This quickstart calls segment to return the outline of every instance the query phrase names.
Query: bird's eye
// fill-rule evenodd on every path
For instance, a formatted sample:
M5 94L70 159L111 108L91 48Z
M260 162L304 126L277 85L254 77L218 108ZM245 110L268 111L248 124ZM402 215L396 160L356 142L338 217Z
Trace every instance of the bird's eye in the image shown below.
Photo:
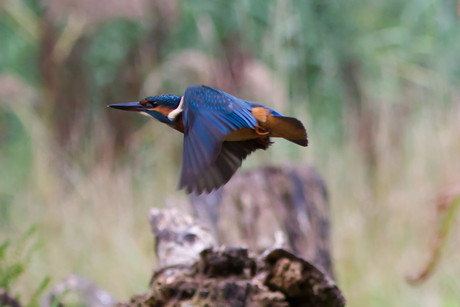
M154 108L158 106L157 102L154 100L147 100L147 105L145 105L149 108Z
M157 106L157 103L154 101L146 99L143 100L139 103L145 107L149 108L153 108Z

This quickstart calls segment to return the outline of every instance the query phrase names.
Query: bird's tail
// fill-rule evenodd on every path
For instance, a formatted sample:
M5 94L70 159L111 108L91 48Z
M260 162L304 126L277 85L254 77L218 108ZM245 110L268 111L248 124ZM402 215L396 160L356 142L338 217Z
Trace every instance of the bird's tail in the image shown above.
M291 117L279 116L271 116L267 119L267 123L270 127L271 132L270 136L277 137L281 137L286 139L294 143L304 147L308 145L307 133L305 128L301 122L295 118Z

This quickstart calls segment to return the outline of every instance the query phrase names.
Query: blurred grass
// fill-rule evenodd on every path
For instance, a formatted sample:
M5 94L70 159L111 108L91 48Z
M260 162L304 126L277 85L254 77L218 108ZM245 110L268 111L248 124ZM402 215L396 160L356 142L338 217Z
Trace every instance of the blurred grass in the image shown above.
M311 145L305 150L282 141L277 142L270 151L255 154L242 165L246 169L264 164L313 163L325 177L331 194L334 257L339 283L351 306L457 306L460 302L460 244L457 225L450 237L437 272L428 282L418 287L407 285L404 277L418 271L428 257L427 247L436 225L434 198L439 189L457 179L460 169L460 92L460 33L457 1L440 0L374 1L219 1L209 2L187 1L85 1L57 0L35 1L4 0L0 5L0 195L0 239L15 238L36 222L44 244L17 288L28 296L47 274L56 282L71 272L89 277L120 299L145 289L154 263L151 237L147 221L148 207L169 205L186 207L186 197L176 189L181 159L181 138L178 133L140 116L121 114L105 109L108 103L134 100L159 93L181 93L188 85L200 83L218 87L233 94L268 105L288 115L295 115L307 125Z
M20 276L26 271L31 259L33 253L39 248L40 242L35 242L36 240L35 236L37 229L34 225L16 242L16 246L11 246L11 242L8 240L0 243L0 288L10 294L11 289L17 281ZM34 291L32 294L28 295L29 299L28 303L23 302L23 306L32 307L38 307L40 298L42 296L50 281L50 277L46 276ZM15 297L20 299L20 294L16 294Z

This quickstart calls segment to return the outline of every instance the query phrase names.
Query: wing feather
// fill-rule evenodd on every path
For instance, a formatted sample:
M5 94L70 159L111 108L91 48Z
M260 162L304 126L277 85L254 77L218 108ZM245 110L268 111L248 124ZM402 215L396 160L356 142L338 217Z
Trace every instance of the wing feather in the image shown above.
M209 191L215 188L218 183L227 182L240 165L246 150L237 149L237 145L227 145L237 152L231 155L225 152L220 156L225 137L233 131L244 128L256 128L257 122L251 113L252 107L247 102L215 89L204 86L194 86L188 88L184 95L184 109L183 113L184 129L184 152L180 188L193 186L197 190L205 190Z
M196 180L191 181L184 185L186 188L188 193L195 192L199 195L205 191L209 193L209 192L220 187L228 182L241 165L243 160L251 153L258 149L267 149L271 143L268 137L264 139L253 139L244 141L230 142L223 142L220 153L216 159L212 164L196 177Z

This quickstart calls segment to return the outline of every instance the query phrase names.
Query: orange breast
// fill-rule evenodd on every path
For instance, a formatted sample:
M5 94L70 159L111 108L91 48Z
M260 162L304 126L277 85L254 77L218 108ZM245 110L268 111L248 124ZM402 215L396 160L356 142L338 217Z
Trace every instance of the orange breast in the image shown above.
M175 123L175 125L171 126L173 128L178 131L182 133L184 133L184 126L182 117L182 113L178 115L177 115Z

